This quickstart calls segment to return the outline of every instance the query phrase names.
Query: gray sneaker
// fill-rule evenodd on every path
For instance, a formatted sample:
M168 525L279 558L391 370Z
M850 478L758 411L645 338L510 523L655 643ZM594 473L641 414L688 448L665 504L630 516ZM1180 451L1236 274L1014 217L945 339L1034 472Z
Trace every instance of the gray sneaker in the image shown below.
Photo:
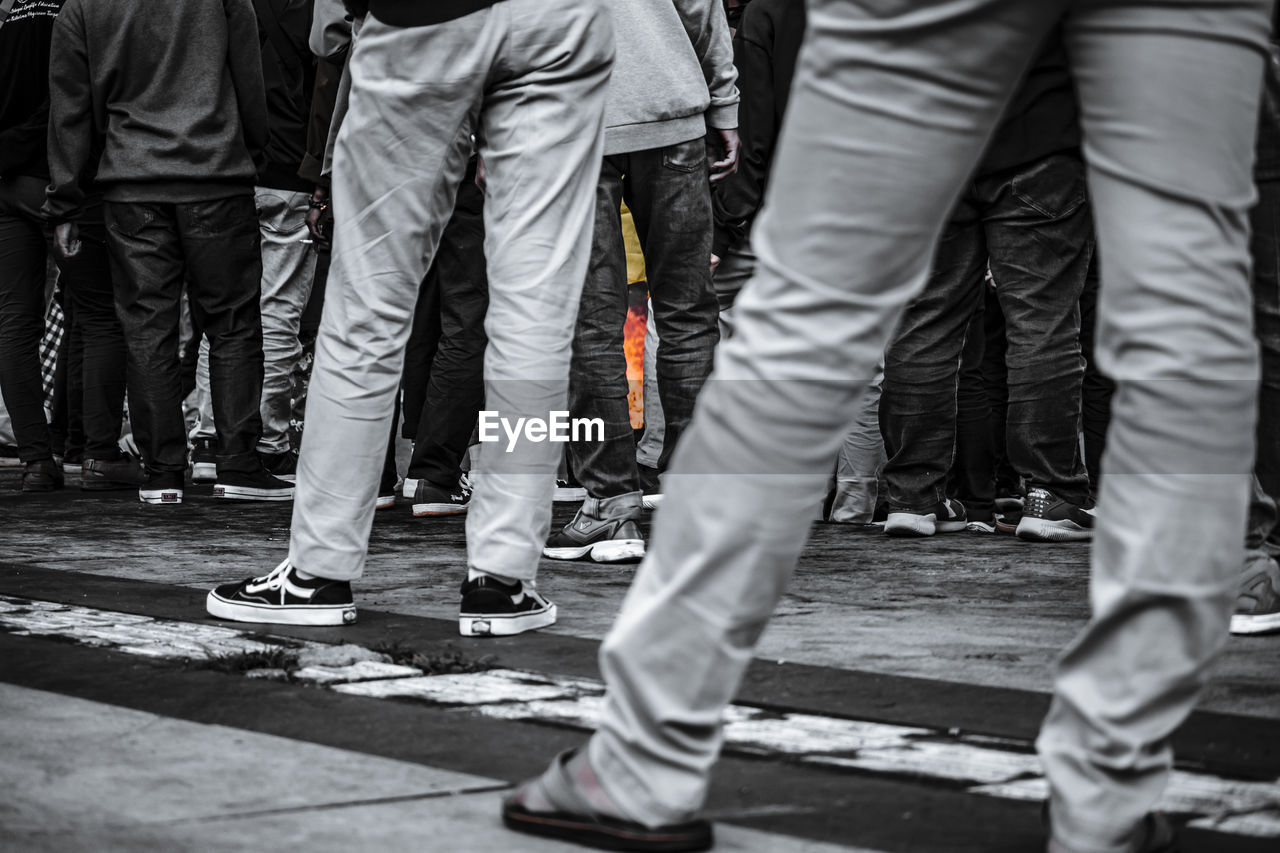
M587 498L571 523L550 536L543 551L545 557L561 560L580 560L586 558L599 563L614 563L637 562L645 556L645 542L635 520L639 515L641 493L637 491L616 497L604 499Z

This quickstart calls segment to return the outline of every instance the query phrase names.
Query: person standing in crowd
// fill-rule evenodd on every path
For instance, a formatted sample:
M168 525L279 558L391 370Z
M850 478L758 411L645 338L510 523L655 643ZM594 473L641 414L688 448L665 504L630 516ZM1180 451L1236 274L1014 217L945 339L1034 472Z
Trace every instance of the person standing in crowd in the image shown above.
M614 50L609 14L593 0L468 0L431 7L402 0L372 0L351 57L351 99L334 152L332 196L335 226L332 266L310 389L289 556L269 575L215 588L206 605L213 616L244 621L341 625L357 618L350 583L363 573L382 466L416 296L453 206L476 137L487 175L485 220L489 286L485 380L486 405L514 423L519 417L547 417L566 407L573 324L589 257L592 192L602 152L605 96ZM458 629L465 635L516 634L555 623L556 609L533 585L540 551L549 526L560 444L525 440L514 445L482 444L480 477L468 512L468 576L463 585Z
M710 370L717 339L717 306L710 279L712 220L709 182L719 181L736 170L738 152L736 75L727 23L719 0L612 0L608 5L620 37L606 115L605 156L598 174L591 263L577 320L570 386L570 416L603 421L604 439L572 441L569 446L569 469L588 494L574 519L546 540L545 557L627 563L642 558L645 544L638 526L642 493L628 399L624 331L628 308L628 280L620 210L625 199L642 246L659 345L655 364L664 421L663 449L657 465L661 474L688 423L697 396ZM723 158L708 167L706 139L709 132L716 138Z
M63 486L63 474L53 457L63 454L63 448L51 446L39 361L39 344L44 331L46 264L52 240L40 211L48 181L49 53L54 23L62 2L18 1L0 26L0 328L0 388L8 400L21 461L25 464L23 491L47 491ZM125 342L116 310L102 218L101 196L91 191L83 201L82 248L76 257L57 257L63 294L82 346L81 377L68 377L68 384L83 392L84 459L80 467L83 490L132 489L139 485L140 472L119 450L126 372Z
M504 821L517 830L621 849L702 850L712 845L712 826L698 814L722 740L722 717L796 563L835 451L907 302L924 288L937 242L1006 106L1043 41L1061 22L1079 97L1103 281L1098 345L1103 369L1118 381L1092 550L1092 619L1058 663L1053 704L1037 743L1051 789L1048 817L1051 853L1126 853L1174 849L1168 824L1152 811L1171 771L1170 738L1204 688L1210 663L1227 638L1240 566L1257 397L1258 351L1250 331L1248 212L1256 197L1251 170L1271 1L1217 2L935 0L873 5L812 0L807 35L765 207L753 233L761 265L739 299L736 334L725 342L672 471L651 547L600 655L608 689L597 730L585 748L567 752L503 803Z
M887 350L879 413L888 459L884 469L889 510L884 532L893 536L929 536L976 526L995 531L995 477L966 490L976 503L970 506L947 496L946 488L957 445L957 391L962 352L985 295L984 278L989 267L1005 322L1008 395L1005 436L1009 460L1029 488L1016 535L1031 541L1079 540L1091 537L1093 520L1089 483L1079 446L1082 363L1078 308L1094 249L1093 222L1088 203L1075 96L1060 35L1055 33L1023 82L974 177L956 205L941 240L925 290L911 301Z
M82 251L79 230L90 176L103 188L109 249L119 312L128 342L130 419L147 470L139 499L152 504L181 503L188 460L178 350L180 301L185 277L193 311L210 344L210 368L219 447L216 497L289 500L293 486L268 474L255 450L261 434L262 342L259 295L262 264L252 187L265 160L268 127L257 26L250 0L205 0L161 5L67 0L56 21L51 46L49 156L51 179L43 211L54 224L58 251L70 258ZM157 38L182 48L156 50Z
M306 223L315 183L299 176L299 169L304 160L316 64L307 46L313 17L313 0L255 0L268 118L266 166L258 177L254 198L260 228L262 271L260 307L264 358L263 388L260 409L263 426L257 449L268 471L284 481L295 480L297 451L290 443L289 432L292 410L293 372L303 351L299 337L302 316L312 289L317 264ZM201 344L200 383L200 421L191 436L193 458L216 463L216 427L208 385L208 339Z

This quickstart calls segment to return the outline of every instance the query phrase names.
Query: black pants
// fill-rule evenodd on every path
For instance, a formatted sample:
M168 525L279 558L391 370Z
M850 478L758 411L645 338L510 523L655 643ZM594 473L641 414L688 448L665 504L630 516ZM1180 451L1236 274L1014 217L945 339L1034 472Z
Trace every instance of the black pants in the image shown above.
M44 296L51 235L39 213L47 181L39 178L21 176L0 180L0 390L12 421L20 458L25 462L47 459L65 448L53 447L44 409L39 347L44 331ZM66 334L79 337L81 374L69 384L82 387L84 451L87 458L116 458L125 389L125 342L116 310L101 204L89 204L79 221L82 249L75 258L57 261L71 322Z
M488 285L484 251L483 195L469 175L460 185L453 214L442 235L437 252L420 293L407 362L419 364L418 379L411 387L407 370L405 391L406 433L409 428L409 412L417 412L414 449L407 477L426 480L438 488L451 489L457 485L460 465L484 400L483 361L487 340L484 323L488 307ZM420 369L429 352L429 369Z
M131 422L148 471L184 472L187 464L187 445L179 355L180 300L185 276L193 319L210 341L210 373L218 442L218 470L252 472L260 465L255 449L262 430L259 408L263 375L260 299L261 264L258 219L251 192L226 198L185 203L107 202L106 212L111 260L118 285L119 311L128 342Z

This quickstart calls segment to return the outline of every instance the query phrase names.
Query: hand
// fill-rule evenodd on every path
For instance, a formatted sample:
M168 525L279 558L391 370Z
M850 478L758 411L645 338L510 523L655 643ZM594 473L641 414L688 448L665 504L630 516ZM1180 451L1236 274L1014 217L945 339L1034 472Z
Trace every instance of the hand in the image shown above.
M710 273L714 276L721 261L721 257L713 253L710 256Z
M483 158L477 156L477 166L474 183L483 193L486 189L486 176Z
M328 191L321 187L317 187L313 193L311 206L306 217L307 228L314 241L319 244L329 244L329 240L320 228L320 221L328 212Z
M81 247L77 223L71 222L63 222L55 227L54 233L55 237L55 246L59 256L65 259L70 259L79 254Z
M717 131L719 135L724 154L724 158L711 164L710 169L710 182L715 183L728 177L737 171L741 142L737 129L722 129Z

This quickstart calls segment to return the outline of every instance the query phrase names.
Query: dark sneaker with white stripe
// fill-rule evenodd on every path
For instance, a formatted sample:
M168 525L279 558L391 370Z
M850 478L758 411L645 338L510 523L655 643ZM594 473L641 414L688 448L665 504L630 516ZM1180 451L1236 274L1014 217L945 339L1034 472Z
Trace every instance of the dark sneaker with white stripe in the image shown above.
M1066 501L1047 490L1039 487L1033 487L1027 491L1021 518L1015 531L1018 538L1028 541L1043 542L1086 541L1092 538L1095 517L1093 511L1084 509Z
M320 578L301 578L287 559L267 575L217 587L207 595L206 608L210 615L218 618L242 622L314 626L339 626L356 622L357 614L349 582Z
M1237 635L1247 635L1280 632L1280 568L1274 560L1258 560L1255 570L1250 572L1242 578L1235 611L1231 619L1230 632Z
M965 508L961 502L954 499L946 499L926 511L890 510L884 525L884 532L888 535L898 537L926 537L941 533L951 533L965 531L969 522Z
M413 513L415 517L429 517L459 515L467 512L471 495L470 490L460 485L450 490L439 488L424 479L420 479L414 496Z
M139 498L141 502L154 505L167 504L181 504L183 500L184 472L146 472L139 490Z
M268 501L293 501L294 484L271 475L264 467L250 473L229 471L220 473L213 491L213 498L235 500Z
M291 482L296 482L298 455L297 451L291 449L277 454L260 452L259 456L264 466L269 473L279 479Z
M193 440L191 452L191 475L193 483L211 483L217 481L216 447L213 439L205 438L198 438Z
M459 631L462 636L480 637L493 636L509 636L553 625L556 621L557 610L555 605L539 594L535 588L516 581L508 584L490 576L483 575L473 580L469 579L462 584L461 591L462 596L459 618Z

